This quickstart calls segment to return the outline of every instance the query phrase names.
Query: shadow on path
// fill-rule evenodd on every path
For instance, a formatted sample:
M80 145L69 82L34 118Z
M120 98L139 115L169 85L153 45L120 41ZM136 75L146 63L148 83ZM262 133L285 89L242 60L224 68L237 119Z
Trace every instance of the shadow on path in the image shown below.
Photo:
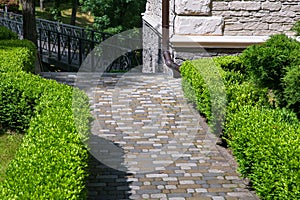
M118 145L111 142L95 135L90 135L89 146L91 148L89 156L88 169L89 174L87 182L87 200L127 200L131 195L130 183L128 180L128 176L131 176L126 171L122 164L124 161L123 157L124 153L122 149ZM114 166L111 162L107 162L107 159L111 159L119 166ZM109 167L103 163L110 163ZM104 162L100 162L100 160Z

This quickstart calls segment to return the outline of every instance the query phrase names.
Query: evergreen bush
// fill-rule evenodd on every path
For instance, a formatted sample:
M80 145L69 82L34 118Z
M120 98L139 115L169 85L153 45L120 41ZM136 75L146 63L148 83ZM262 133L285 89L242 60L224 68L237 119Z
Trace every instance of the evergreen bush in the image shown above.
M281 99L289 103L287 105L295 110L299 109L299 81L300 73L298 62L299 54L296 55L297 44L293 41L282 36L278 36L279 38L290 41L289 47L295 47L291 49L284 49L287 47L279 47L279 51L285 53L280 58L276 58L271 55L268 62L268 53L275 51L275 45L271 48L257 46L248 48L242 56L238 57L219 57L213 59L222 78L226 89L227 104L226 107L226 119L222 138L226 140L232 150L239 164L239 171L245 176L249 177L252 184L258 195L263 199L296 199L300 196L299 173L300 163L299 165L300 155L299 143L300 141L300 130L299 121L294 112L285 108L279 108L278 103L278 97L275 96L273 88L284 90L284 96L287 100ZM206 116L208 120L212 119L212 114L211 91L208 84L214 84L214 82L208 82L205 77L210 73L202 73L211 71L208 64L208 59L202 59L198 61L188 61L183 64L181 68L183 90L184 90L186 97L196 104L200 112ZM275 84L267 84L268 77L267 72L272 76L281 79ZM275 62L280 62L282 63L266 67L265 64L269 64ZM278 76L277 72L282 72L286 74ZM254 64L261 67L254 70ZM260 77L256 72L262 73ZM265 52L261 50L266 48Z
M6 200L17 199L86 199L86 193L87 162L88 154L88 150L84 143L87 138L90 131L90 126L91 116L88 101L88 97L80 90L69 86L57 83L56 81L44 79L36 75L21 70L32 68L34 52L36 48L32 48L32 44L25 41L11 41L0 41L0 53L1 57L0 72L0 126L9 129L25 133L23 142L16 155L7 168L5 180L0 183L0 199ZM24 50L25 55L21 55L20 50ZM73 101L76 101L76 105L73 105Z
M0 26L0 40L7 40L14 39L18 39L18 35L15 33L11 31L5 27L4 26Z
M285 76L287 68L291 66L300 64L300 58L299 54L300 50L300 43L296 40L282 34L273 36L264 43L260 45L254 45L249 47L242 53L241 58L248 74L258 85L262 87L266 87L275 91L280 99L283 90L281 82L282 78Z

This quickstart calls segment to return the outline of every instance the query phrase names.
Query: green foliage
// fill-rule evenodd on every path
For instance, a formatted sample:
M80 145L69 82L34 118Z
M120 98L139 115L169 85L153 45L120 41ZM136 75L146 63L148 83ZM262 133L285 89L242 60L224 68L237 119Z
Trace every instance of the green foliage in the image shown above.
M251 78L261 86L264 87L268 87L268 88L276 91L278 95L283 91L281 84L281 79L285 76L287 68L293 65L300 64L300 59L299 55L300 49L300 43L295 40L288 37L282 34L278 35L274 35L262 45L254 45L249 47L242 53L241 58Z
M300 194L299 175L299 171L300 165L299 161L300 157L300 150L299 146L300 138L300 131L299 122L294 114L286 110L276 109L264 109L253 106L245 106L238 112L231 115L230 119L225 128L226 134L231 136L231 140L229 143L239 164L239 169L243 175L248 176L253 184L253 186L258 194L263 199L288 199L292 200L298 198Z
M1 80L5 80L9 84L11 91L18 91L18 95L13 95L14 99L18 98L19 102L26 102L22 104L12 105L17 102L10 102L6 101L6 107L14 107L18 106L18 109L27 111L31 109L30 113L23 113L19 116L20 111L13 110L9 111L15 115L17 119L21 119L23 127L28 128L21 147L17 153L15 158L8 167L6 174L6 179L1 186L0 199L7 199L19 198L24 199L40 199L44 197L58 199L82 199L84 195L85 182L87 162L87 150L81 140L86 138L89 131L89 124L90 116L87 97L78 90L74 90L77 95L76 104L81 104L76 107L78 115L83 114L81 117L83 121L73 118L73 109L72 104L73 98L73 89L65 85L58 84L57 82L43 79L31 74L27 74L23 72L8 73L1 73ZM6 96L14 94L5 93ZM2 91L6 89L1 86Z
M52 7L51 7L49 11L49 12L51 16L51 20L55 21L60 22L62 21L61 10L60 8Z
M0 199L85 199L85 183L88 153L86 147L83 142L87 139L89 133L91 116L88 102L88 98L81 90L60 84L55 81L47 80L35 75L22 71L12 70L8 67L2 67L0 74L0 92L1 96L0 105L0 125L8 129L23 131L26 133L23 139L23 142L15 157L8 166L5 180L0 183ZM26 61L19 60L22 64ZM2 61L7 63L9 59ZM15 48L19 48L17 44ZM3 66L8 66L4 63ZM14 47L11 48L13 52Z
M111 33L121 32L136 27L141 27L142 23L141 15L144 11L146 6L146 0L83 0L78 1L82 4L82 8L84 12L90 11L95 17L94 25L94 29L102 31L112 31Z
M300 65L293 66L287 69L287 72L283 79L284 94L284 98L287 103L287 107L292 108L298 115L300 118Z
M228 103L227 108L227 113L234 113L240 110L241 107L248 105L260 107L270 107L274 104L268 96L268 89L266 88L259 88L251 82L246 81L240 84L232 84L228 85L226 89L227 95L227 99Z
M1 26L0 27L0 40L5 40L14 39L18 39L18 35L5 27Z
M2 72L15 71L15 72L23 70L29 72L34 72L34 64L36 56L36 49L35 45L31 42L27 40L0 40L0 72Z
M213 59L222 79L226 88L227 105L226 106L226 120L222 137L229 145L233 150L239 164L239 170L245 176L249 177L252 184L258 195L263 199L296 199L300 196L299 175L299 170L300 148L299 150L300 130L299 121L294 113L286 109L282 109L278 108L278 103L273 90L256 83L248 79L247 72L248 68L244 68L242 57L225 56ZM208 64L210 59L202 59L198 61L188 61L183 64L181 68L183 82L182 83L185 94L209 120L213 119L211 111L213 107L211 98L212 90L214 83L207 81L207 76L209 78L212 65ZM291 107L299 100L299 66L286 68L287 72L282 81L284 84L285 91L284 95L289 100ZM296 55L294 57L296 61Z
M238 72L245 73L245 68L240 57L238 56L220 56L218 57L214 57L213 60L216 65L226 71L233 71Z
M215 66L213 60L209 58L210 59L203 59L192 61L188 61L184 62L180 69L183 79L182 83L183 89L187 98L194 103L202 115L206 117L212 128L215 133L219 133L223 122L223 117L225 113L226 97L225 89L223 83L224 71L219 67Z
M300 21L297 21L294 25L291 30L294 31L295 31L295 35L298 36L300 36Z
M0 0L0 7L1 9L5 9L5 5L7 5L7 8L9 12L11 12L18 11L19 7L19 1L17 0Z
M35 99L30 96L30 93L24 93L23 85L20 85L17 81L17 83L6 77L7 75L5 72L0 74L1 79L0 86L0 125L5 129L12 129L16 131L21 132L27 129L32 116L33 116L35 103ZM18 80L17 76L12 78Z
M180 67L182 78L183 76L182 83L183 89L186 96L189 100L195 104L196 104L197 108L200 112L202 114L209 120L211 119L211 109L210 96L207 84L206 84L204 79L199 72L199 70L191 61L187 61L182 64L181 69Z

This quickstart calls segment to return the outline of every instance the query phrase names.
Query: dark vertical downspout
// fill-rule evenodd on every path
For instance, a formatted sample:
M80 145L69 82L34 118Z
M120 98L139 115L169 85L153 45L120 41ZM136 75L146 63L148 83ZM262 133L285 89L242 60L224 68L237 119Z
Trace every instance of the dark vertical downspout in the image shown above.
M166 65L173 70L180 72L180 65L176 64L172 59L169 49L169 20L169 10L170 6L169 4L169 0L162 0L162 45L163 55L165 62Z
M168 51L169 47L169 0L162 0L162 46L163 52Z

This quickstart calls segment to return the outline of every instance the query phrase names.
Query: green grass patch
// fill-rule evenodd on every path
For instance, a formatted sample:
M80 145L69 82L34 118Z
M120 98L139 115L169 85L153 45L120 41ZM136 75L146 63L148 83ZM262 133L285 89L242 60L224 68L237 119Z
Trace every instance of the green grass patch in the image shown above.
M4 180L5 178L5 172L10 162L14 158L17 151L22 142L23 135L7 131L0 130L0 182Z
M48 3L44 3L44 11L43 9L42 11L37 3L36 10L36 17L39 18L50 20L54 20L54 18L55 10L50 8L54 8L54 2L46 2ZM81 11L80 7L78 7L76 15L76 26L84 27L91 26L94 22L94 16L87 13ZM60 7L61 13L61 22L66 24L70 24L71 15L72 11L72 4L70 3L61 3Z

